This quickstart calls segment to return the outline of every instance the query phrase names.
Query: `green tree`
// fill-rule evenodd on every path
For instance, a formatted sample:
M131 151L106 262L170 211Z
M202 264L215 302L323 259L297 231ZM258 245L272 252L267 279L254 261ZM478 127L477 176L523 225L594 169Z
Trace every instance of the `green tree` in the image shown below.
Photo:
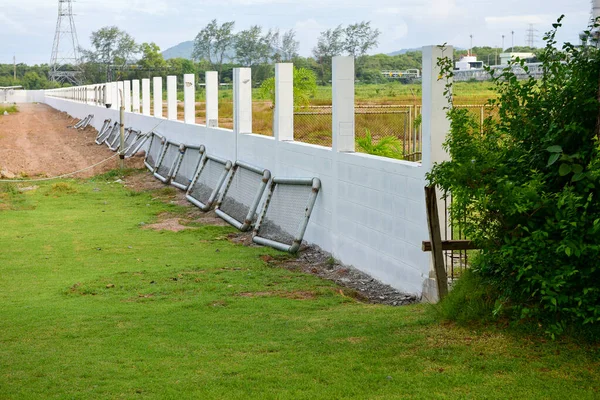
M92 49L81 49L82 58L88 62L101 64L105 67L107 75L107 80L111 79L110 72L114 69L119 69L133 61L134 55L139 52L139 47L133 38L127 32L120 30L117 26L102 27L97 31L92 32L90 39L92 45Z
M22 80L22 84L24 88L30 90L34 90L45 89L47 85L47 79L38 75L35 71L30 71L26 72Z
M235 25L235 21L224 22L220 26L214 18L210 23L199 32L194 41L193 59L198 60L208 60L219 72L220 76L222 72L222 66L228 53L232 53L236 37L233 33L233 29Z
M150 70L149 74L153 73L150 71L159 71L163 70L167 67L167 63L164 59L159 46L154 43L142 43L140 46L140 50L142 54L141 59L137 63L138 66L144 69Z
M263 63L268 62L272 53L273 49L271 46L274 34L271 30L264 35L262 33L262 28L258 25L252 25L249 29L241 31L236 35L235 48L235 59L242 65L248 67L254 66Z
M343 50L349 55L353 56L354 58L359 59L367 54L367 52L378 45L378 39L380 35L380 30L371 28L370 21L361 21L363 22L348 25L344 30Z
M294 67L293 72L294 105L297 107L301 107L309 105L311 98L316 94L316 79L315 74L311 70L303 68L298 68ZM271 100L274 108L275 104L275 78L272 77L263 81L260 88L262 96Z
M320 65L320 76L322 84L326 84L330 80L331 74L332 58L335 56L341 55L344 49L344 30L340 24L339 26L334 29L329 29L320 33L316 46L313 50L313 54L317 63Z
M191 74L195 73L195 66L193 61L183 58L172 58L168 60L167 59L167 63L170 73L178 75Z
M281 60L285 62L288 61L292 61L298 57L299 42L295 38L296 33L292 28L290 30L284 33L282 37L282 41L280 50L281 54Z

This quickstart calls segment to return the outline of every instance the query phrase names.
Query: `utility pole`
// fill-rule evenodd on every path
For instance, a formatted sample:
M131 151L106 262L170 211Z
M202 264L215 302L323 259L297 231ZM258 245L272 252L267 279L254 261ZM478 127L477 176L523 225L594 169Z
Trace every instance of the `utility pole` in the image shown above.
M470 37L470 43L469 56L473 55L472 54L473 42L473 34L471 34Z
M514 52L514 33L516 32L512 31L511 32L511 37L512 35L511 42L511 52Z
M121 170L124 170L125 166L125 149L124 126L125 113L124 98L123 90L119 90L119 95L121 100L120 103L120 146L119 150L120 166Z
M505 42L505 35L502 35L502 52L504 52L505 46L504 48Z
M13 55L13 68L14 66L13 73L13 79L16 83L16 57L17 56Z

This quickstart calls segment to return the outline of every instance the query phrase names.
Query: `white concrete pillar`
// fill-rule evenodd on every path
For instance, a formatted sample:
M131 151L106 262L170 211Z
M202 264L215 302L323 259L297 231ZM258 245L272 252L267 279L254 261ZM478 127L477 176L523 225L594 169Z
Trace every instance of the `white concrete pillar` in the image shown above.
M276 140L283 141L294 141L294 106L293 83L293 63L277 63L275 66L275 97L274 120L273 132Z
M438 65L438 59L446 57L453 58L453 48L449 46L443 49L439 46L425 46L422 51L422 165L425 171L430 171L434 164L450 159L442 146L450 129L450 123L447 119L445 108L451 106L448 98L444 95L446 79L439 79L442 71ZM438 214L443 230L445 221L449 224L450 220L446 219L444 203L441 193L438 189ZM429 301L437 301L437 289L432 293L423 293ZM435 278L432 259L430 259L430 277ZM433 281L425 287L437 287ZM445 229L452 229L449 225Z
M111 109L118 109L118 87L117 82L112 82L110 83L111 91L111 99L112 103L111 104Z
M161 118L163 117L163 97L162 93L163 89L162 84L162 77L153 77L153 91L154 97L153 95L154 107L154 117Z
M218 102L219 80L217 71L207 71L205 75L206 91L206 127L218 127Z
M185 123L191 124L195 124L195 74L184 74L184 119Z
M252 96L251 73L251 68L234 68L234 102L233 106L234 110L234 131L239 134L248 133L252 133Z
M450 123L446 117L446 108L450 106L449 100L444 94L446 81L438 79L441 73L440 68L437 64L440 58L453 56L453 49L450 45L444 49L438 46L428 46L423 47L422 88L422 164L428 171L437 162L441 162L449 159L448 154L444 150L442 146L450 129Z
M351 56L333 56L332 69L332 140L333 150L339 152L355 152L355 121L354 98L354 80L355 76L354 67L354 58Z
M131 112L131 81L124 81L124 101L125 111L127 112Z
M135 114L140 112L140 81L138 80L133 80L132 83L132 110Z
M101 95L99 101L100 101L100 105L104 107L107 102L107 96L108 90L106 90L107 86L108 85L104 84L102 85L101 86Z
M118 98L117 105L117 109L120 109L121 106L124 105L124 82L122 81L118 81L120 82L117 82L118 93L117 100Z
M104 95L103 100L102 100L105 106L108 104L110 104L112 108L112 87L111 83L106 83L104 86Z
M142 79L142 109L143 115L151 115L151 110L150 112L151 104L151 96L150 91L151 93L150 79L144 78L146 79Z
M167 76L167 118L170 120L177 120L177 76Z

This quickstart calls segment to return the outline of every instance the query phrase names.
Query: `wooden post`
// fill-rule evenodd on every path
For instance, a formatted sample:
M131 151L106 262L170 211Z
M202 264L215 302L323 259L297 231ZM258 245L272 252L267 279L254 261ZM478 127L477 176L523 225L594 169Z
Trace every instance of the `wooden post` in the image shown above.
M444 262L439 216L438 212L436 191L434 186L425 187L425 189L427 216L430 240L431 244L433 261L438 291L438 295L440 300L447 296L448 292L448 280Z

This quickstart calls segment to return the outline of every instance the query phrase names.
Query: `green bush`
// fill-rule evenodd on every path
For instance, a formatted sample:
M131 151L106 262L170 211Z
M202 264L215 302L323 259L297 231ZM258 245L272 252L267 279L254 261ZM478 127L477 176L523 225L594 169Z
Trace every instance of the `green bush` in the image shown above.
M501 304L498 300L498 294L495 290L490 290L490 285L485 281L481 275L474 273L467 269L456 282L448 296L443 299L440 303L432 305L432 307L438 316L445 320L454 321L462 324L469 323L473 321L480 321L487 322L493 320L497 313L501 308Z
M599 104L597 99L600 73L600 52L591 39L593 33L585 32L591 45L577 46L566 43L561 50L556 48L555 34L561 24L559 20L545 37L546 46L539 56L544 72L544 78L519 80L509 67L493 79L499 97L489 105L498 108L498 118L487 118L482 132L465 109L449 109L451 129L445 146L453 160L435 166L429 177L430 182L453 195L452 219L460 222L465 233L482 248L481 255L475 260L474 271L498 290L498 294L510 304L516 319L540 321L551 336L562 333L567 327L600 324L600 217L600 191ZM439 60L445 76L451 76L451 60Z
M366 128L364 137L360 137L356 139L356 144L362 152L373 155L390 158L401 159L403 158L402 142L396 136L384 136L377 140L374 140L369 130Z

